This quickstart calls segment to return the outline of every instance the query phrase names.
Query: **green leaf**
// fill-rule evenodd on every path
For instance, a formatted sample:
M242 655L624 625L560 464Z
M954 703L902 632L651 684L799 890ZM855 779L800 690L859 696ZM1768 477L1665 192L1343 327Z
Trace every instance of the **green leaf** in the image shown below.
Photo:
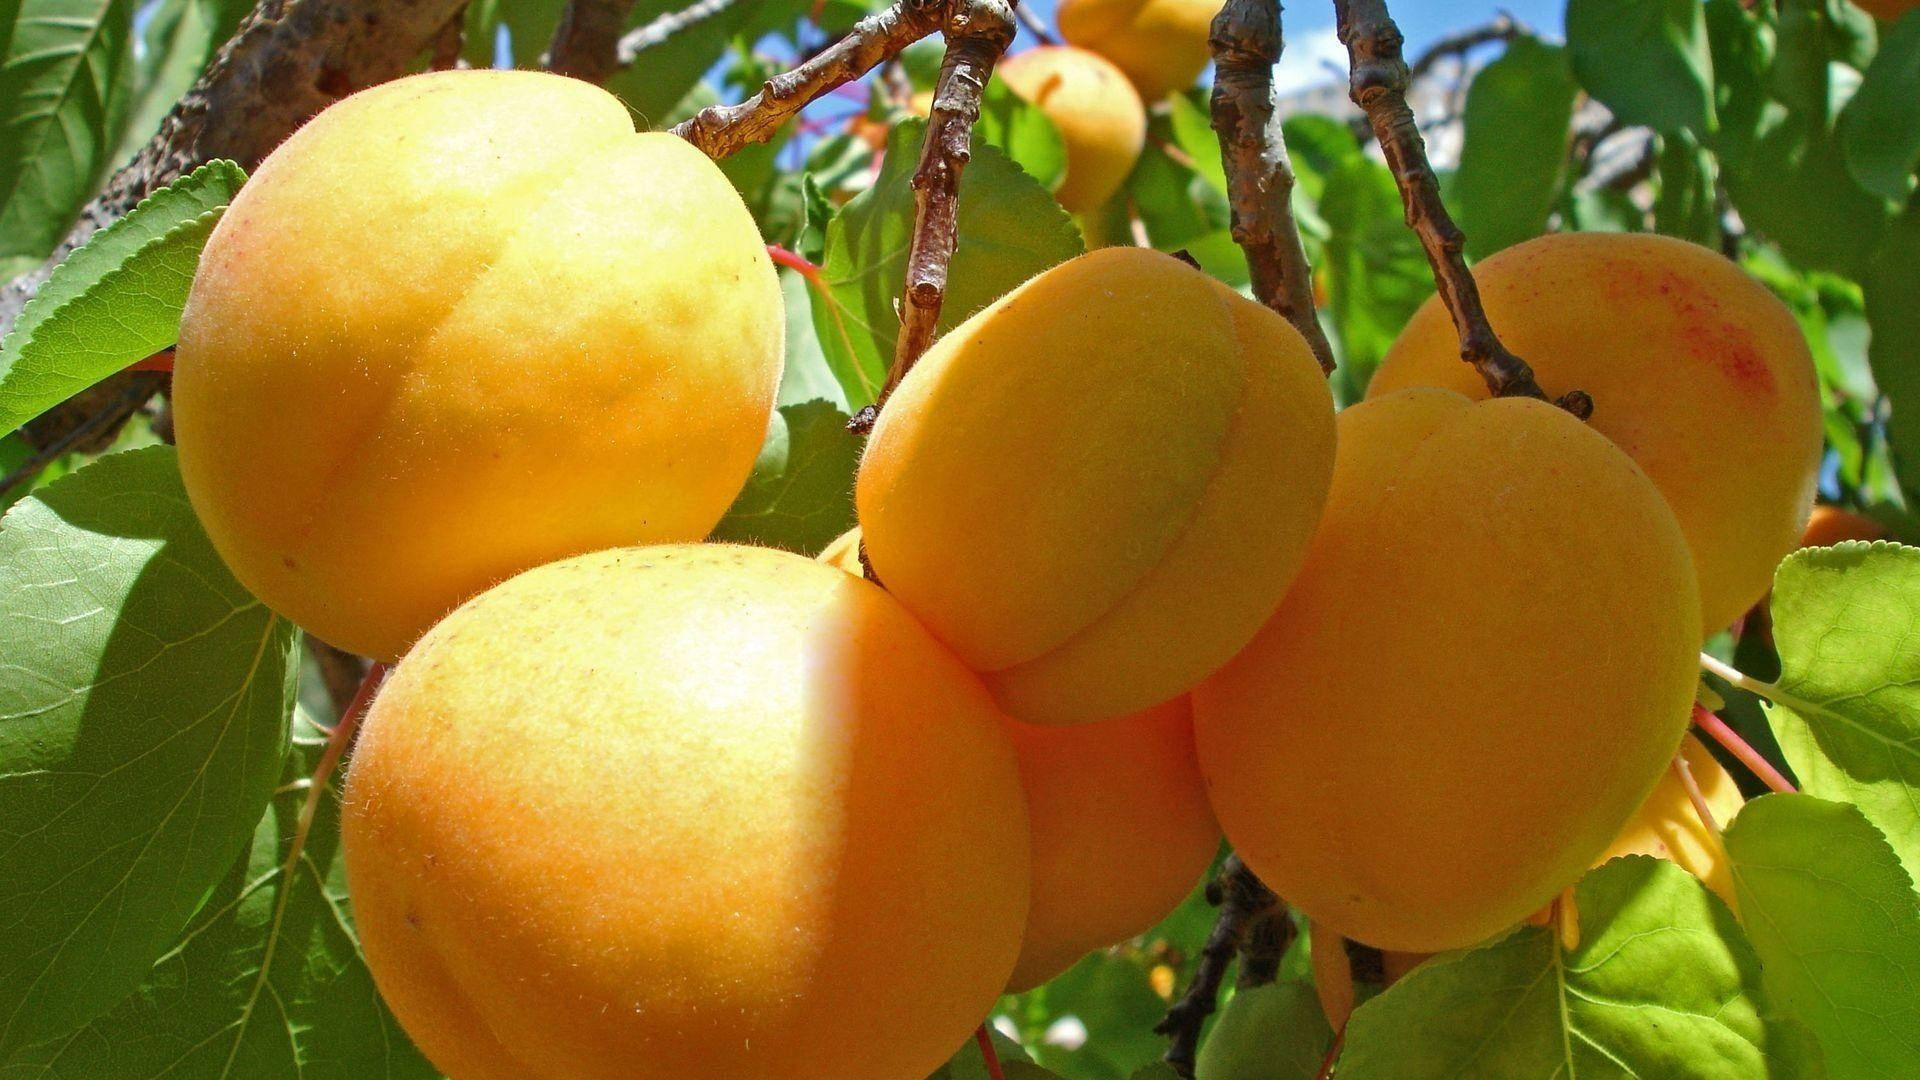
M1418 238L1404 225L1404 212L1398 189L1387 167L1358 154L1339 165L1327 177L1318 209L1327 231L1320 259L1327 281L1327 306L1340 365L1332 377L1336 397L1343 402L1358 401L1385 351L1423 301L1433 292L1431 272Z
M116 166L130 161L158 130L163 119L198 78L218 48L232 35L242 17L254 7L252 0L164 0L140 28L140 45L137 66L137 91L132 101L130 115L111 160Z
M844 205L828 226L823 270L836 304L815 304L815 324L831 365L854 408L867 405L884 382L900 324L894 308L903 288L915 206L909 182L917 163L925 131L924 121L908 120L896 125L890 137L884 165L872 188ZM961 179L956 248L937 332L943 333L1037 273L1081 253L1083 245L1077 229L1047 191L998 149L977 144Z
M1003 81L995 80L989 83L982 97L980 117L974 132L975 145L991 145L999 149L1049 191L1055 190L1065 173L1066 162L1065 147L1057 128L1041 109L1012 92Z
M1758 995L1760 967L1730 912L1689 874L1666 861L1636 855L1611 861L1590 873L1575 889L1580 942L1566 950L1552 929L1526 926L1483 948L1443 954L1425 963L1353 1013L1339 1066L1340 1080L1415 1080L1426 1077L1526 1078L1592 1076L1739 1078L1783 1075L1789 1039L1766 1023Z
M1775 641L1783 666L1768 717L1792 768L1808 794L1852 802L1885 834L1910 874L1920 878L1920 549L1883 542L1871 544L1852 542L1828 549L1806 549L1789 556L1777 570L1772 605Z
M813 555L855 523L851 489L860 451L859 439L847 430L848 416L826 400L779 407L745 488L711 535L714 541L760 544Z
M642 52L634 62L607 78L606 88L621 98L646 127L663 127L671 111L724 55L730 42L763 7L772 12L790 12L796 8L795 0L763 0L759 3L737 3L723 11L676 32L661 43ZM686 0L643 0L633 6L630 22L642 26L660 15L688 7Z
M1717 166L1713 156L1689 134L1683 131L1663 136L1658 161L1658 194L1654 207L1654 227L1657 232L1716 248L1720 247L1721 231L1716 193Z
M989 1025L988 1032L1006 1080L1059 1080L1053 1073L1032 1064L1027 1054L1017 1043ZM929 1076L928 1080L991 1080L976 1037L969 1037L952 1058Z
M1798 794L1774 794L1747 803L1723 836L1745 925L1763 965L1769 998L1810 1028L1823 1046L1829 1069L1835 1077L1920 1076L1920 898L1883 836L1852 806Z
M1793 262L1805 269L1828 269L1856 275L1883 235L1889 215L1884 200L1860 187L1849 172L1836 137L1818 121L1775 104L1765 107L1750 145L1739 149L1722 146L1723 182L1733 204L1750 228L1775 242Z
M0 261L37 261L51 252L113 162L111 156L128 97L133 0L23 0L9 52L0 64Z
M1467 255L1475 260L1543 233L1562 183L1576 88L1564 49L1524 36L1515 39L1501 58L1483 68L1472 80L1465 103L1463 144L1458 168L1448 192L1467 240Z
M1311 982L1291 980L1238 991L1221 1012L1201 1047L1196 1064L1195 1080L1315 1080L1334 1037Z
M109 456L25 498L0 519L0 624L9 655L0 675L0 1055L27 1043L70 1032L132 991L241 853L279 778L293 696L294 629L245 592L226 571L187 504L171 448L158 447Z
M318 801L311 827L302 834L297 823L309 789L298 783L313 775L325 738L308 724L300 724L281 790L252 834L252 842L172 949L151 970L137 993L81 1031L28 1049L10 1067L54 1080L157 1080L162 1077L262 1078L320 1076L372 1080L428 1080L439 1075L413 1047L378 995L353 930L339 845L337 771Z
M125 367L175 343L180 316L201 248L223 209L244 181L244 173L230 161L211 162L147 198L136 209L91 237L55 269L0 346L0 430L9 430Z
M815 400L827 402L843 412L847 411L845 394L828 364L813 321L812 306L816 297L814 288L798 271L782 268L779 273L786 315L785 354L777 401L779 406L796 405Z
M1842 143L1849 172L1864 188L1890 200L1904 200L1913 187L1913 173L1920 160L1920 17L1909 16L1892 24L1841 118Z
M553 37L563 0L475 0L468 5L464 36L463 56L472 66L485 68L494 66L500 29L506 30L508 48L507 59L509 66L524 68L538 66Z
M1664 132L1684 128L1703 135L1714 129L1713 70L1700 0L1569 0L1566 10L1566 32L1573 70L1583 86L1626 124L1651 126Z
M1920 205L1911 207L1892 223L1861 280L1869 328L1868 359L1876 383L1893 408L1887 426L1898 474L1911 502L1920 503Z

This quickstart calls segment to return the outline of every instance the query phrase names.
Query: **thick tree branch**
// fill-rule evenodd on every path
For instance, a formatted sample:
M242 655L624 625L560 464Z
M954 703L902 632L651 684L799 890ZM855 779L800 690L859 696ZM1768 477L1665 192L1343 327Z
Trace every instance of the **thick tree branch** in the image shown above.
M570 0L563 8L545 62L546 67L553 72L600 84L618 67L618 45L634 0Z
M1283 140L1281 121L1275 111L1273 72L1283 50L1279 0L1228 0L1212 24L1209 42L1217 68L1211 99L1212 126L1218 136L1229 187L1232 236L1247 255L1255 296L1288 320L1304 337L1326 373L1334 369L1333 351L1318 321L1312 298L1311 268L1289 203L1294 183Z
M1217 1009L1219 992L1228 968L1249 936L1249 927L1272 916L1285 917L1278 898L1234 855L1228 855L1216 880L1208 885L1207 899L1221 910L1201 953L1196 973L1186 992L1171 1007L1154 1031L1171 1037L1164 1059L1181 1077L1192 1078L1202 1028L1207 1018ZM1278 939L1277 929L1267 936L1269 942Z
M677 34L689 29L734 7L740 0L699 0L684 9L663 13L653 20L630 31L618 41L617 58L620 67L631 66L645 50L663 44Z
M232 159L249 169L310 117L348 93L403 75L463 5L465 0L260 0L200 78L162 122L160 131L84 210L70 234L43 265L0 288L0 334L11 328L21 309L60 261L96 230L129 210L143 198L201 163L218 158ZM100 400L112 402L115 414L101 431L107 436L166 381L148 373L118 374L95 388ZM107 414L85 394L80 401L59 406L27 427L36 446L48 446L64 432ZM129 409L124 396L145 389Z
M1502 344L1486 317L1476 285L1463 257L1464 236L1442 204L1438 185L1406 97L1410 74L1402 53L1403 38L1382 0L1335 0L1338 35L1350 55L1350 97L1364 112L1402 193L1407 224L1416 232L1431 263L1438 291L1453 320L1460 340L1462 358L1477 369L1494 395L1548 399L1529 366ZM1559 405L1584 418L1592 412L1592 400L1577 389L1560 398Z
M749 144L765 141L807 104L829 91L859 78L906 47L943 26L951 2L964 9L974 6L964 0L897 0L892 6L860 20L845 37L798 67L769 79L761 91L741 104L707 107L671 130L713 158L723 158Z

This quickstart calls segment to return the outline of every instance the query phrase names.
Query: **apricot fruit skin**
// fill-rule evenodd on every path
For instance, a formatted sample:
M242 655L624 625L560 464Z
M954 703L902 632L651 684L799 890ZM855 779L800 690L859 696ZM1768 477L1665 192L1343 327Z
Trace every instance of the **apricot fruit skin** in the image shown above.
M1170 256L1139 248L1107 248L1080 256L1030 279L947 334L912 369L882 411L860 464L854 499L870 562L881 583L983 678L1007 712L1031 723L1073 723L1114 717L1176 697L1234 655L1278 604L1304 554L1330 479L1334 440L1330 394L1303 338L1283 319Z
M1718 835L1703 822L1678 776L1670 766L1640 809L1618 835L1599 863L1621 856L1638 854L1667 859L1693 875L1721 898L1737 915L1738 907L1728 857ZM1699 740L1689 733L1683 738L1680 750L1718 828L1725 829L1745 804L1736 781Z
M458 1080L759 1080L790 1075L883 1080L925 1076L958 1048L1001 993L1019 950L1030 876L1024 794L1004 719L976 679L877 587L795 554L719 545L614 549L535 568L471 600L430 631L393 672L367 718L346 779L343 838L353 909L370 970L402 1025L435 1064Z
M1888 533L1885 527L1871 518L1836 507L1824 504L1815 506L1800 539L1801 547L1830 546L1849 540L1869 541L1885 539Z
M1041 46L1006 58L997 73L1016 94L1038 106L1059 131L1065 150L1067 168L1054 194L1061 206L1075 214L1095 209L1113 195L1131 172L1144 146L1147 125L1144 104L1124 73L1098 54L1069 46Z
M1193 85L1210 60L1209 38L1212 22L1222 6L1218 0L1061 0L1055 16L1062 37L1070 43L1102 55L1125 73L1145 101L1154 102Z
M1688 553L1671 512L1644 474L1608 440L1554 406L1523 398L1474 403L1448 390L1416 389L1367 401L1341 413L1339 458L1325 513L1293 590L1249 646L1193 693L1197 749L1216 815L1237 852L1263 880L1318 924L1384 950L1428 952L1473 945L1517 922L1582 876L1651 792L1685 730L1697 677L1698 600Z
M1008 989L1019 993L1054 978L1090 951L1123 942L1152 928L1187 898L1219 849L1220 833L1205 794L1194 752L1190 705L1183 697L1128 716L1065 728L1008 722L1026 786L1032 847L1031 903L1022 950Z
M1920 7L1920 0L1852 0L1856 5L1883 22L1891 23L1916 7Z
M1702 600L1703 632L1709 636L1738 618L1768 590L1776 564L1796 547L1813 500L1823 439L1817 375L1803 334L1791 312L1761 284L1718 253L1680 240L1648 234L1565 233L1538 238L1496 253L1474 270L1488 314L1507 347L1530 364L1549 394L1585 389L1596 401L1590 424L1627 452L1659 487L1680 522L1694 556ZM1477 399L1488 395L1484 382L1460 357L1455 329L1441 304L1430 298L1390 348L1368 389L1374 396L1418 385L1449 388Z
M784 317L776 278L750 214L717 167L679 138L635 133L620 101L584 82L534 72L465 70L409 77L356 94L326 109L267 157L211 233L183 315L173 390L181 468L195 509L235 576L270 606L334 645L389 660L465 598L530 566L595 548L704 538L739 492L764 437L781 368Z

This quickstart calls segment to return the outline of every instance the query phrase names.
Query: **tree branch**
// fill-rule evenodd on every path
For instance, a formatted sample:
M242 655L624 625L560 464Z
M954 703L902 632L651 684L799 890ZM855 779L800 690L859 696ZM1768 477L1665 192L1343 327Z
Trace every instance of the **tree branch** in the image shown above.
M1463 257L1464 236L1445 209L1406 95L1410 75L1402 53L1402 36L1389 14L1384 0L1335 0L1338 35L1350 55L1350 97L1364 111L1402 194L1407 224L1418 236L1432 266L1436 286L1459 334L1462 358L1476 368L1495 397L1521 396L1548 400L1528 365L1503 345L1489 323L1475 283ZM1559 405L1583 419L1592 412L1592 400L1576 389L1559 400Z
M643 51L665 43L674 36L724 12L735 6L739 0L698 0L685 9L663 13L651 21L630 31L619 40L616 59L621 67L631 66Z
M561 12L544 64L551 71L597 84L602 83L618 66L618 45L634 0L568 0Z
M1217 68L1211 99L1212 126L1218 136L1228 181L1232 236L1247 255L1255 296L1284 317L1303 335L1325 372L1334 371L1333 351L1317 318L1312 298L1312 271L1289 203L1294 182L1284 145L1281 120L1276 113L1273 71L1284 49L1278 0L1228 0L1212 23L1209 43Z
M942 27L950 2L966 9L975 5L967 0L897 0L890 7L860 20L846 37L795 68L769 79L761 91L741 104L711 106L671 129L714 159L725 157L749 144L765 141L807 104L826 93L860 77L907 46Z
M1216 923L1201 951L1200 960L1192 983L1154 1030L1170 1037L1171 1044L1163 1058L1181 1077L1192 1078L1201 1031L1207 1018L1217 1009L1219 992L1227 970L1247 938L1249 925L1274 914L1284 918L1278 897L1259 880L1236 855L1228 855L1217 878L1207 888L1207 900L1221 909Z

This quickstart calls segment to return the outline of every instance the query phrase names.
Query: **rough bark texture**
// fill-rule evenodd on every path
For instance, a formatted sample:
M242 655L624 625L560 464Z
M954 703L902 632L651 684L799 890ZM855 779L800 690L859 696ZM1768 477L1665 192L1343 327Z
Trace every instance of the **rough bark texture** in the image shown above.
M570 0L563 9L545 62L549 70L598 84L603 82L618 67L618 45L634 0Z
M1316 315L1312 297L1312 272L1289 204L1294 181L1284 146L1281 121L1276 112L1272 70L1284 49L1278 0L1228 0L1213 22L1209 42L1217 68L1211 99L1212 126L1218 136L1229 187L1232 236L1247 255L1255 296L1288 320L1305 338L1326 373L1334 369L1333 351Z
M707 107L671 130L713 158L723 158L749 144L766 141L804 106L824 94L858 78L947 22L949 0L899 0L891 6L859 21L846 36L806 62L767 81L761 91L742 103Z
M11 328L22 307L61 260L92 233L131 209L144 197L205 161L226 157L249 169L315 113L347 94L402 75L464 5L464 0L262 0L134 160L114 175L50 259L0 289L0 334ZM70 444L71 449L95 449L166 380L147 373L120 374L28 424L27 435L38 446L48 446L86 425L92 428L90 442ZM119 411L108 423L97 424L102 407Z
M723 13L736 5L740 0L699 0L684 9L666 12L648 23L633 29L620 39L617 48L617 59L620 66L630 66L647 49L663 44L673 36L698 24Z
M1263 925L1272 920L1286 921L1280 899L1234 855L1228 855L1216 880L1208 885L1207 899L1221 910L1202 950L1195 976L1185 993L1170 1006L1166 1016L1154 1030L1169 1037L1171 1044L1163 1058L1181 1077L1192 1078L1201 1032L1207 1018L1217 1009L1219 993L1228 969L1245 942L1249 942L1251 927L1262 925L1259 937L1260 964L1276 943L1282 953L1285 947L1279 927Z
M1431 264L1438 292L1459 334L1462 358L1476 368L1494 395L1548 399L1527 364L1501 344L1486 315L1474 281L1463 257L1464 236L1445 208L1406 94L1410 76L1402 51L1403 38L1382 0L1335 0L1338 35L1350 54L1350 98L1363 110L1401 191L1407 223L1419 238ZM1584 418L1592 413L1592 400L1583 392L1575 390L1560 398L1559 405Z

